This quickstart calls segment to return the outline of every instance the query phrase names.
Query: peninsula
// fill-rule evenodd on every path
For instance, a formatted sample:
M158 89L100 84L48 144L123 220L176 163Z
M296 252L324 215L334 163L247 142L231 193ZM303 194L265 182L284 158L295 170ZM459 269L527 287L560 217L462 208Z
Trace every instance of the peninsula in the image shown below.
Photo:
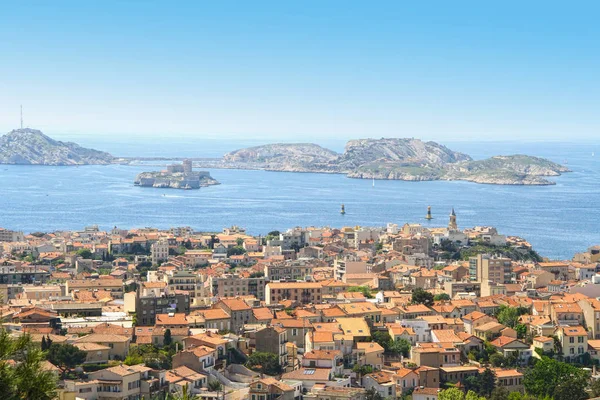
M0 136L0 164L41 165L52 165L56 166L71 165L88 165L92 164L103 165L114 163L114 157L108 153L92 149L82 147L75 143L57 141L47 136L38 130L27 128L16 129L4 135Z
M426 142L412 138L353 139L346 144L344 153L340 154L315 144L306 143L290 144L271 144L241 149L225 154L223 158L211 161L201 160L197 164L203 167L243 169L255 169L277 171L331 173L344 174L351 178L390 180L425 181L438 180L461 180L479 183L509 185L552 185L556 183L546 178L568 172L568 168L543 158L525 155L497 156L482 160L474 160L469 155L451 150L443 145L430 141Z
M150 172L143 172L137 175L133 184L144 187L167 188L182 189L186 190L221 184L211 177L209 171L192 171L192 162L189 160L184 160L182 164L174 164L168 165L166 170Z

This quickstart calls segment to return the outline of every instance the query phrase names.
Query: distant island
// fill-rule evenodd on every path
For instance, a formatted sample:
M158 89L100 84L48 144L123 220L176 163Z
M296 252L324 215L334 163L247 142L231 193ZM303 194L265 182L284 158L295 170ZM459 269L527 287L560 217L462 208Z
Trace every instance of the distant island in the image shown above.
M197 164L203 167L243 169L255 169L277 171L330 173L345 174L351 178L390 180L424 181L439 180L461 180L489 184L512 185L551 185L556 184L545 177L558 176L566 172L570 172L568 168L543 158L524 155L497 156L482 160L474 160L468 155L451 150L444 146L432 141L425 142L414 138L353 139L347 143L342 154L311 143L287 144L271 144L241 149L225 154L223 158L212 161L201 160Z
M182 164L174 164L168 165L166 170L162 171L147 172L143 172L137 175L133 184L144 187L165 188L183 189L186 190L220 184L217 180L213 179L208 171L192 171L192 160L184 160Z
M552 185L556 183L546 178L570 172L566 167L543 158L525 155L496 156L482 160L473 160L469 155L451 150L443 145L430 141L426 142L413 138L351 139L341 154L313 143L270 144L236 150L225 154L222 158L194 159L195 166L203 168L251 169L277 171L345 174L351 178L387 180L425 181L440 180L460 180L486 184L513 185ZM82 147L75 143L57 141L34 129L25 128L14 130L0 137L0 164L64 165L113 164L132 164L145 159L138 157L117 158L108 153ZM141 186L184 188L195 188L218 184L206 170L186 175L181 165L173 165L165 171L145 172L137 176L135 182ZM157 161L170 160L166 158L152 158Z
M95 164L104 165L114 163L114 157L108 153L92 149L82 147L75 143L57 141L45 135L40 131L34 129L24 128L14 130L4 135L0 136L0 164L37 165L52 165L56 166L69 165L84 165Z

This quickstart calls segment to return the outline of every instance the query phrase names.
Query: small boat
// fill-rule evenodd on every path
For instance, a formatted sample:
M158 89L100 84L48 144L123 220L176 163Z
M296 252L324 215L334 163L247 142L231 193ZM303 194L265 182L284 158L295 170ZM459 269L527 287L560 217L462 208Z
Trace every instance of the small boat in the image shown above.
M373 188L375 185L375 180L373 176L372 184Z

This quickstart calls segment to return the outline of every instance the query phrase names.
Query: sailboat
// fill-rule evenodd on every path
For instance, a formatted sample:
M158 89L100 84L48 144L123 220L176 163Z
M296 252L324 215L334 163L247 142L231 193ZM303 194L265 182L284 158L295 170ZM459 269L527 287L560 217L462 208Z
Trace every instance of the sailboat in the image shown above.
M373 188L375 185L375 180L373 176L372 184Z

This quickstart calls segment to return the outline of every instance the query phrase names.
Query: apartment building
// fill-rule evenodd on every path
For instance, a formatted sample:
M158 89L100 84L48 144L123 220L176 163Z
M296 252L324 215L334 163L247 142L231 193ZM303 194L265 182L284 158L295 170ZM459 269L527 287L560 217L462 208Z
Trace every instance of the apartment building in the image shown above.
M290 280L304 280L308 277L312 276L314 265L309 259L302 259L291 260L280 263L274 263L265 265L264 272L267 279L271 281Z
M164 240L160 240L152 244L150 249L151 251L151 257L153 265L167 260L169 256L169 246L168 241Z
M512 261L508 258L494 256L487 254L481 254L474 257L469 257L469 274L470 280L479 282L490 281L497 283L511 283L512 267Z
M317 304L322 302L322 287L320 283L314 282L269 282L266 286L265 299L266 305L276 304L284 299L296 301L302 304Z
M123 299L124 290L123 287L123 281L119 279L84 279L82 280L68 280L65 287L66 291L66 294L71 294L76 291L87 291L104 290L110 292L112 297L115 299Z
M2 228L0 228L0 242L22 242L25 240L24 237L23 232L14 231Z
M137 320L137 324L140 326L154 326L156 323L156 315L160 314L179 313L189 314L190 310L190 295L185 293L177 292L157 296L152 293L146 296L137 295L135 308Z
M29 266L31 265L24 266L19 263L4 265L0 265L0 284L24 284L45 283L50 279L50 274L46 267L44 267L37 265Z
M267 281L266 277L242 278L236 274L225 274L221 276L212 276L209 278L209 282L212 292L212 296L219 298L241 296L253 296L262 301L265 299L265 284Z

